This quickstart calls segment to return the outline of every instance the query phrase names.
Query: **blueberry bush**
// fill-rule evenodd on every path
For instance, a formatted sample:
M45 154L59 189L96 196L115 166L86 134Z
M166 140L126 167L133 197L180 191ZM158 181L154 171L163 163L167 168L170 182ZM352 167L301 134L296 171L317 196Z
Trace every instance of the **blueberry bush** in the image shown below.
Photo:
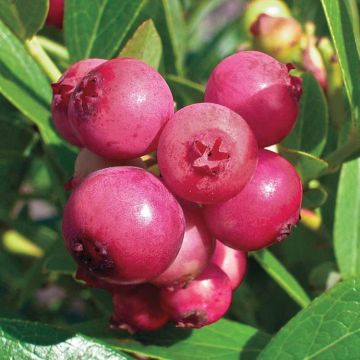
M360 359L360 20L357 0L0 0L0 359L294 359Z

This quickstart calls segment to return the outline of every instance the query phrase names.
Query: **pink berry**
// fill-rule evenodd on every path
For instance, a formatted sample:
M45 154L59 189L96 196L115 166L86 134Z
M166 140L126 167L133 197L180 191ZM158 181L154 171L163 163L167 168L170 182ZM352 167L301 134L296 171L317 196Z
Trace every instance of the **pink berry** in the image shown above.
M87 149L83 148L79 153L76 159L74 168L74 172L73 176L67 184L66 183L67 190L71 190L80 185L81 182L90 174L98 170L109 167L120 166L133 166L137 167L146 168L145 164L140 158L127 160L111 160L101 157Z
M168 268L177 255L181 247L185 224L183 212L177 201L161 182L154 175L140 168L123 166L107 168L97 171L89 176L73 191L65 208L63 222L63 234L66 246L78 264L97 277L106 281L119 284L127 284L140 283L153 279Z
M170 89L160 74L148 65L138 60L130 58L118 58L106 62L87 75L76 88L70 100L69 107L69 117L75 130L85 147L103 157L111 159L126 159L138 157L148 153L156 149L160 133L163 127L172 115L174 111L173 99Z
M169 313L171 318L175 321L177 327L192 328L199 328L203 326L208 325L220 319L227 311L231 303L232 295L232 291L229 278L220 268L213 264L210 264L201 275L194 280L185 288L172 290L164 287L161 291L161 300L165 308Z
M177 112L165 127L161 135L157 154L160 171L167 186L177 195L187 200L199 203L214 203L228 199L237 194L245 185L250 178L256 166L257 158L257 144L250 128L242 118L231 110L219 105L207 103L200 103L188 106Z
M204 207L205 219L210 230L216 237L228 246L245 251L257 250L284 239L290 234L292 226L298 223L302 198L302 186L300 178L292 165L278 154L265 150L260 150L257 168L252 179L241 192L231 199L222 203Z
M130 333L133 334L138 331L152 331L157 330L166 324L169 318L168 314L162 307L160 301L160 290L150 284L145 284L129 288L123 287L113 294L113 314L111 320L111 327L126 330Z
M82 147L82 143L75 133L68 119L68 105L70 97L76 86L80 81L88 72L106 61L101 59L85 59L87 60L82 60L72 65L62 76L57 83L52 84L53 94L53 98L51 107L54 124L59 133L69 142L79 147Z
M218 266L225 274L229 277L232 289L233 290L239 287L243 280L246 274L247 266L247 253L239 250L236 250L225 245L218 240L217 239L214 253L212 257L211 262Z
M183 204L182 208L184 212L186 224L183 242L179 252L174 262L159 276L152 281L153 284L163 287L180 287L185 285L195 278L197 276L205 269L209 262L214 249L214 240L206 227L202 217L201 210L198 206L191 204Z
M223 105L235 111L245 119L253 130L260 147L270 146L281 141L293 129L299 110L299 100L302 92L301 79L297 77L289 75L289 70L294 67L282 64L270 56L256 51L241 51L221 61L212 72L207 85L205 95L205 101Z
M64 11L64 0L50 0L49 3L49 9L46 20L46 24L54 26L60 29L62 29L63 25Z

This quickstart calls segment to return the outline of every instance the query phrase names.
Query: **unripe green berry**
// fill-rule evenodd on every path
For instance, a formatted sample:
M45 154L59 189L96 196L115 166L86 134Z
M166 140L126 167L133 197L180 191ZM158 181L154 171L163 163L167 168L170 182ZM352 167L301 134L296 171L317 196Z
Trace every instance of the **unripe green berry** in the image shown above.
M253 35L253 44L255 49L266 53L274 57L279 61L286 63L296 61L300 58L301 49L300 48L302 36L302 28L299 22L291 17L275 17L265 14L261 14L251 26L251 31Z
M266 14L271 16L280 17L291 17L291 12L286 3L281 0L253 0L249 1L244 11L242 19L244 29L250 37L250 28L253 23L258 17L261 14Z

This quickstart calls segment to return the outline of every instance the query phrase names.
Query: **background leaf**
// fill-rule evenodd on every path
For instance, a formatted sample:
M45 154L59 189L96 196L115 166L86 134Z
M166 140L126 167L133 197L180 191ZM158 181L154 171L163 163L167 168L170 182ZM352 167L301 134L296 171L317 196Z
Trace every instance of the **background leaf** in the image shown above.
M58 359L66 354L67 359L101 360L105 359L114 360L120 360L131 359L131 357L108 347L101 343L83 336L55 328L42 324L18 320L0 319L0 347L2 351L1 355L4 360L17 358L18 359L40 358L49 360L54 359Z
M62 188L62 184L71 176L74 154L70 147L57 135L52 125L50 115L50 110L51 92L50 85L45 76L31 57L25 50L23 45L0 20L0 92L17 108L38 127L40 134L45 145L45 149L56 173L56 179L59 183L59 189Z
M328 126L328 113L326 100L323 91L318 83L310 73L306 73L302 76L303 80L303 94L301 98L299 118L297 119L296 126L283 142L285 147L306 152L319 157L322 153L325 146Z
M200 329L193 330L185 329L177 329L172 326L168 326L159 331L152 333L142 333L131 338L121 341L123 344L117 345L119 349L132 351L152 357L166 359L185 359L189 360L212 359L220 359L233 360L241 358L246 360L255 359L270 339L268 335L249 326L223 319L218 322ZM110 342L116 345L119 344L119 340Z
M353 118L353 124L360 130L360 115L359 111L360 103L360 88L358 85L360 82L360 58L355 39L354 30L352 24L352 18L350 13L351 9L347 1L339 0L321 0L330 31L339 60L343 75L347 95L352 108Z
M125 57L131 57L136 58L145 62L154 68L158 69L162 55L162 44L161 39L158 33L152 20L151 19L142 23L136 30L132 37L128 41L124 47L121 51L119 55Z
M45 21L48 12L49 0L38 0L34 1L22 0L0 0L0 19L20 38L24 40L33 36L41 29Z
M309 189L305 189L303 196L302 207L304 208L311 209L315 209L321 206L326 202L328 195L325 189L321 187L317 187L319 188Z
M279 148L281 155L288 159L294 166L299 174L304 184L313 179L315 179L321 175L328 167L327 162L310 154L300 151L284 148L280 146Z
M124 40L132 25L138 16L144 4L145 0L123 0L119 1L103 0L67 0L65 8L65 39L70 55L72 62L85 58L95 57L102 58L111 58L119 49L121 44Z
M191 104L195 102L203 102L204 93L205 89L203 85L199 84L187 79L174 75L167 75L166 80L171 89L175 96L175 98L181 98L183 102L179 104L178 109L183 105L187 105Z
M258 360L307 359L360 359L360 279L346 281L339 284L329 291L325 293L317 299L306 309L302 311L297 315L285 326L279 331L260 355Z
M343 165L341 172L336 204L334 232L335 252L337 261L343 277L347 278L360 275L360 159L356 159Z
M165 67L167 72L173 74L180 75L180 76L184 75L184 44L185 36L184 31L185 25L180 0L160 0L161 2L159 21L159 29L162 36L164 49Z
M39 138L38 134L29 127L21 124L19 122L6 120L0 114L0 158L13 157L25 157L29 156L34 148L38 142Z
M263 268L274 280L280 286L289 294L292 299L302 307L306 307L310 304L311 300L298 282L288 271L276 258L269 250L265 249L258 251L250 253Z

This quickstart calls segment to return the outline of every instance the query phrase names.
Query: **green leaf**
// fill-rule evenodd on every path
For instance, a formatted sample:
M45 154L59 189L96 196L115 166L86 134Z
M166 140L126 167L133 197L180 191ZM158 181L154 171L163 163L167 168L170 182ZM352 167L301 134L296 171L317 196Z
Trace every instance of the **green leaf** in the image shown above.
M0 114L0 158L13 157L28 157L38 142L39 136L36 132L29 127L13 118L13 119L8 118L9 114ZM4 108L1 110L4 111Z
M184 32L185 26L180 0L161 0L161 5L159 21L159 30L163 41L164 51L165 68L168 73L176 74L182 76L184 75L184 46L185 36Z
M340 283L330 290L315 300L309 307L298 314L275 335L263 352L259 355L259 360L288 360L319 359L317 360L340 359L360 359L360 280L356 279Z
M67 0L65 3L65 39L70 55L72 61L74 62L84 58L96 57L103 58L110 58L118 51L123 41L140 12L146 0L124 0L120 1L104 0Z
M52 167L56 174L55 179L58 183L59 194L63 194L62 185L71 175L74 153L71 149L56 133L52 125L50 115L50 110L51 92L50 85L45 76L31 57L25 50L23 45L0 20L0 93L38 127L42 139L45 145L45 151L53 166Z
M48 271L50 272L54 272L66 275L71 275L75 274L76 270L76 265L74 261L71 257L67 251L66 253L58 254L49 254L49 257L45 260L44 264L44 268Z
M265 346L269 340L269 336L249 326L223 319L211 325L200 329L192 330L178 329L170 325L157 332L142 333L122 341L118 339L111 342L121 350L133 351L146 356L164 359L176 359L199 360L217 359L236 360L240 357L245 360L256 359L259 353Z
M38 0L34 1L22 0L0 0L0 18L19 38L24 40L33 36L41 29L45 21L48 12L49 2L48 0Z
M347 95L351 106L353 117L353 124L360 130L360 115L359 111L360 103L360 89L359 85L360 81L360 59L355 38L354 30L352 24L351 8L347 1L339 0L321 0L328 24L342 71Z
M321 187L311 189L307 189L304 191L302 204L302 208L311 209L315 209L321 206L326 202L328 195L325 189Z
M112 349L102 343L85 336L63 330L43 324L11 319L0 319L0 338L1 358L5 360L18 359L58 359L66 354L66 359L73 360L78 359L101 360L106 359L115 360L123 360L133 358L128 355Z
M152 20L151 19L144 22L140 25L121 51L119 56L127 57L131 57L139 59L145 62L154 68L158 69L162 55L162 44L161 39L158 33Z
M171 89L175 96L175 97L179 97L183 100L184 104L188 105L197 102L202 102L203 100L205 90L203 85L199 84L187 79L174 75L166 75L166 79Z
M356 159L343 165L341 172L336 203L335 218L334 233L335 251L337 262L343 277L347 278L355 276L360 276L360 159Z
M300 103L300 114L295 127L289 135L283 142L284 146L291 149L300 150L311 154L315 156L320 156L325 146L327 136L328 124L328 112L326 100L323 92L319 84L310 73L306 73L302 76L303 80L303 94Z
M22 158L15 161L11 158L5 159L0 157L0 179L6 179L6 181L0 181L0 190L1 205L0 210L5 212L11 209L13 205L16 201L16 196L7 198L1 195L6 194L17 194L20 187L22 183L29 168L30 158Z
M307 182L320 176L328 167L328 163L325 161L310 154L303 152L304 151L293 150L280 146L279 148L281 155L288 159L294 166L299 174L301 178L303 183L307 183Z
M298 282L293 276L276 258L269 250L264 249L264 250L257 251L250 254L255 258L255 259L263 268L274 280L279 286L283 288L288 295L298 304L302 307L306 307L310 304L311 300Z

